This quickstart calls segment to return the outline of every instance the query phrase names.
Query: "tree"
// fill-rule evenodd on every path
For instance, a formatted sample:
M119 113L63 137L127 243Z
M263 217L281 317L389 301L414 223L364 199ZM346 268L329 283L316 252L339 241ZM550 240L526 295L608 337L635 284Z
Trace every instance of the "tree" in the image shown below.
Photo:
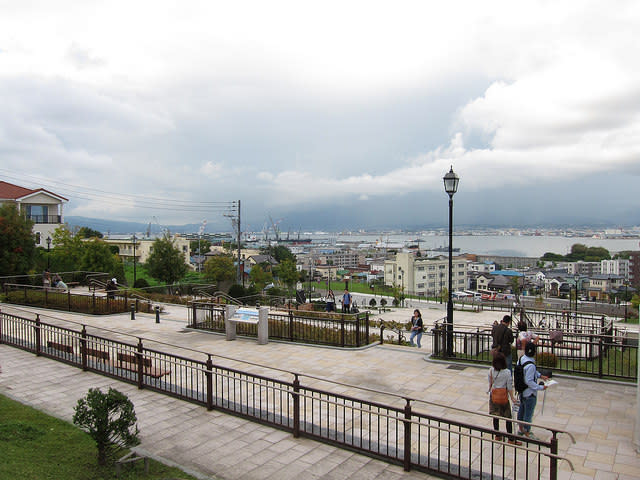
M54 232L52 238L54 247L51 251L51 267L52 271L72 271L79 270L83 253L83 243L81 238L72 234L66 225L60 225Z
M235 268L233 257L226 255L219 255L209 258L204 265L204 275L206 279L220 283L227 281L234 281L236 278L236 266Z
M33 266L35 259L35 238L32 232L33 222L19 214L18 210L15 205L11 204L0 205L0 272L4 275L26 274Z
M280 245L275 246L270 246L266 248L261 249L261 253L271 255L279 264L286 260L290 260L296 263L296 257L286 246Z
M103 234L99 231L90 228L85 226L81 227L80 227L76 233L76 237L77 236L81 238L103 238Z
M196 252L200 253L198 251L199 247L201 251L206 253L210 251L210 248L212 244L211 242L205 239L202 239L198 240L191 240L190 243L190 249L192 252Z
M122 265L111 251L110 246L95 237L91 240L82 243L82 254L80 262L80 269L85 271L98 272L109 272L117 275L118 272L123 269Z
M140 443L138 436L139 431L136 424L137 419L132 402L124 394L110 387L106 394L99 389L91 388L85 397L79 400L74 410L73 423L82 428L87 429L89 434L95 440L98 451L98 463L105 466L108 460L112 461L120 448L129 448Z
M154 278L167 284L172 284L184 277L188 269L181 251L175 247L173 241L167 235L154 241L152 248L152 252L148 258L146 264L147 272Z
M290 289L294 285L298 278L298 273L296 267L295 261L289 259L285 259L277 268L277 277Z
M266 285L272 281L272 276L271 272L265 270L259 265L254 265L251 269L249 276L250 282L255 286L257 290L262 291Z

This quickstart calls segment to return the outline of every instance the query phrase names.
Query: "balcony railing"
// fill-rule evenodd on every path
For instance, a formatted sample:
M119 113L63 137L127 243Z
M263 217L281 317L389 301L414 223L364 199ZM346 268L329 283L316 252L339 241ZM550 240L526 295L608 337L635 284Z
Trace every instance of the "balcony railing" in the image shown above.
M62 223L62 215L27 215L27 219L31 220L37 224L58 224Z

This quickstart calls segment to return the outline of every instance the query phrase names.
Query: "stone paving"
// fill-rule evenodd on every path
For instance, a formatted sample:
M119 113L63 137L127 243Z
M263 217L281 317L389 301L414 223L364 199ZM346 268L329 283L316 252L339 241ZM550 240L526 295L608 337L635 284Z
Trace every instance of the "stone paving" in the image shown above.
M131 397L138 415L142 441L140 449L201 478L230 479L356 479L437 478L418 472L404 472L401 467L304 438L296 439L289 433L146 390L6 346L0 344L0 393L67 420L71 419L75 403L92 387L115 387ZM424 335L422 349L385 345L350 351L274 342L259 346L252 338L227 342L223 335L186 330L186 310L181 307L168 307L157 325L154 315L138 314L134 321L126 314L97 317L0 305L1 311L30 317L37 311L46 322L68 320L144 338L146 346L151 340L214 354L217 362L276 377L291 379L289 372L301 373L301 384L329 386L319 379L341 382L350 386L333 387L333 392L344 392L393 405L403 405L401 398L358 390L362 387L418 399L428 403L415 403L414 410L489 425L490 419L449 410L431 403L444 404L474 412L488 412L486 367L468 367L461 371L447 370L448 364L428 361L431 339ZM632 444L636 407L636 385L558 377L559 383L547 391L543 413L540 396L533 423L571 432L577 439L573 445L567 435L560 435L560 454L573 462L576 471L571 472L566 462L560 462L560 479L613 479L626 480L640 478L640 458ZM489 325L501 312L464 313L455 312L455 320L461 324ZM443 316L439 306L421 306L426 325ZM383 319L409 320L412 309L412 308L382 314ZM549 437L545 430L534 427L536 434L543 439ZM274 371L244 362L278 368L284 371ZM180 350L169 345L162 345L163 350ZM196 358L198 354L191 351L189 357Z

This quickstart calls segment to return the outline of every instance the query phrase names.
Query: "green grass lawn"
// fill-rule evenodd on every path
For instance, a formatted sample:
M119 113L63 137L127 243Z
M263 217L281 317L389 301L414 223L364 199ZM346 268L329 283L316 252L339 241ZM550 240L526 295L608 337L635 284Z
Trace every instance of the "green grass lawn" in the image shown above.
M0 479L77 480L87 480L116 479L115 466L101 467L97 465L97 451L94 441L88 434L71 424L45 414L37 410L0 395ZM144 475L144 462L136 462L123 467L120 479L135 479L142 478L151 480L172 479L195 479L179 470L150 460L149 475Z

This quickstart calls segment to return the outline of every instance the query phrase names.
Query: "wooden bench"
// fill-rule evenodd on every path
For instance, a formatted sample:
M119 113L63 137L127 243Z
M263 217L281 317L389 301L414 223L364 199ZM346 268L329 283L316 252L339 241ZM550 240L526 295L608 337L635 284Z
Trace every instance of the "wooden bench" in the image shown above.
M56 342L52 341L47 341L47 347L53 349L66 353L73 354L73 346L71 345Z
M90 348L86 348L82 350L87 356L93 357L102 361L107 362L110 360L110 355L108 351L106 351Z
M122 353L118 353L116 367L133 372L138 372L138 359L137 355L133 355ZM171 374L170 370L163 370L152 366L152 360L148 358L142 358L143 373L153 378L159 378Z

